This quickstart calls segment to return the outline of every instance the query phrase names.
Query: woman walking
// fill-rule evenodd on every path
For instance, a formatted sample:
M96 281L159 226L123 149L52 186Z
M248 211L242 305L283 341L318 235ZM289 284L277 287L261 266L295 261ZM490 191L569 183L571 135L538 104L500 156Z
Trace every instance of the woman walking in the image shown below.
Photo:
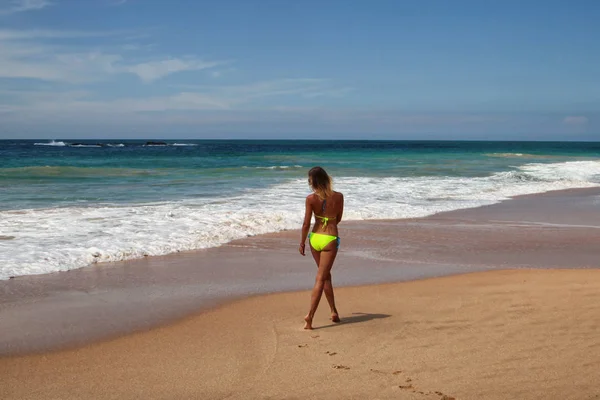
M333 191L331 178L322 167L314 167L308 173L308 183L314 193L307 195L304 221L302 227L302 234L299 251L301 255L305 256L305 242L308 237L312 254L318 268L314 286L312 292L309 312L304 319L305 323L304 329L312 329L312 320L324 291L331 310L331 321L336 322L341 322L336 308L331 275L331 270L339 248L340 242L338 231L338 224L342 220L344 201L342 193ZM311 220L314 213L315 223L311 232L309 233Z

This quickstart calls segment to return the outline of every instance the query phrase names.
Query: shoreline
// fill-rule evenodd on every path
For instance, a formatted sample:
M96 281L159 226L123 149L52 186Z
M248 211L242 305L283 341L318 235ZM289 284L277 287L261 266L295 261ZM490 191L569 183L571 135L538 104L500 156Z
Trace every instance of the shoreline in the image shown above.
M165 325L240 299L263 294L296 291L310 288L314 279L312 259L302 258L294 251L298 230L261 235L234 241L217 248L101 265L66 272L22 277L0 282L0 312L8 328L0 338L0 357L73 348ZM600 251L593 244L600 242L600 218L594 214L600 194L600 187L557 191L515 197L492 205L441 213L422 218L399 220L348 221L344 223L342 248L334 270L334 285L351 286L404 281L481 271L511 268L598 268ZM573 253L563 254L566 245ZM577 253L576 263L568 260Z

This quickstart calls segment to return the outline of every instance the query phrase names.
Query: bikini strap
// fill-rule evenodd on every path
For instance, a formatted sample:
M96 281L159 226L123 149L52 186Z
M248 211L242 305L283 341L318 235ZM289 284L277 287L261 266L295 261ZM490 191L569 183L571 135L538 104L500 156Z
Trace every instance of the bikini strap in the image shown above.
M325 228L327 226L328 218L326 217L317 217L320 218L323 222L323 223L322 227Z

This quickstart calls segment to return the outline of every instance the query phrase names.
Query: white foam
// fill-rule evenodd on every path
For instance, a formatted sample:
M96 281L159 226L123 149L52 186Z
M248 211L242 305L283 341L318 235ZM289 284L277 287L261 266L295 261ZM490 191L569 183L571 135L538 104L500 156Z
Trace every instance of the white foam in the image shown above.
M107 144L108 147L125 147L125 145L121 143L122 144Z
M198 199L175 202L121 206L70 207L66 208L7 211L0 212L0 235L13 238L0 242L0 280L11 276L46 273L83 267L93 263L122 260L217 246L238 238L300 227L304 210L304 197L310 192L304 177L262 189L249 190L241 195L229 198ZM600 161L579 161L550 164L528 164L509 172L497 173L488 177L469 178L451 177L416 177L410 178L388 177L340 177L335 180L335 189L344 192L346 199L345 220L405 218L420 217L441 212L496 203L511 196L572 188L600 186Z
M193 146L197 146L197 144L181 143L175 143L171 144L171 146L180 147Z
M45 143L34 143L34 145L39 146L53 146L62 147L66 146L66 143L62 141L58 141L58 142L53 140L53 141Z
M273 170L277 170L282 169L280 170L303 168L303 166L299 165L294 165L290 166L286 165L280 165L278 166L254 166L256 167L244 166L241 168L246 169L262 169Z
M487 153L486 156L490 157L513 158L517 158L540 159L545 159L560 158L564 156L554 155L542 155L538 154L520 153Z
M495 157L521 157L526 155L527 156L531 156L530 154L516 153L490 153L485 155Z

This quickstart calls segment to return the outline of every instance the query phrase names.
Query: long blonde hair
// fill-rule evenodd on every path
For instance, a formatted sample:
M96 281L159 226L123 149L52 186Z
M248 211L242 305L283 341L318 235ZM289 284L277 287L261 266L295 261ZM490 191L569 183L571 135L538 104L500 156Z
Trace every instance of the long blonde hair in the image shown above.
M319 198L323 200L329 197L333 194L332 183L332 179L323 168L317 166L308 171L308 175L311 182L311 186L313 190Z

